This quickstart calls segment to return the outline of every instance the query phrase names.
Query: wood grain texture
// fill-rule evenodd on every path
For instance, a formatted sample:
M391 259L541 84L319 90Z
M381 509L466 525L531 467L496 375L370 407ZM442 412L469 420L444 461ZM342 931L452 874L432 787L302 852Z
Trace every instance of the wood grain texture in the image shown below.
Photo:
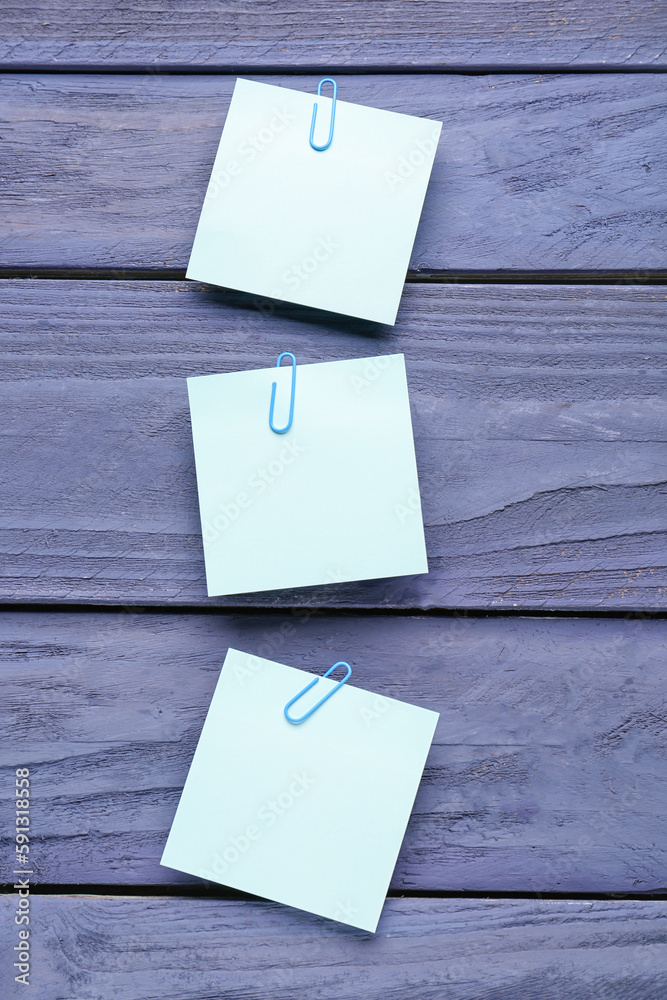
M41 1000L214 1000L313 998L317 1000L387 1000L501 1000L513 996L526 1000L663 1000L667 987L667 903L489 900L389 900L375 936L269 903L214 900L114 897L58 896L32 898L34 955L31 983ZM0 911L5 928L11 919L14 897L0 897ZM28 993L23 986L9 981L6 1000ZM15 941L9 931L7 955Z
M0 598L9 601L212 604L220 606L453 607L660 609L667 605L665 524L667 408L664 400L665 290L655 287L407 286L395 329L283 307L266 317L251 298L207 290L193 283L13 280L1 284L2 314L0 341L0 455L3 471L0 493ZM207 599L185 376L270 366L280 350L294 350L300 363L401 352L406 355L430 569L429 575L215 599Z
M667 621L590 619L454 618L329 615L300 610L272 614L202 615L4 611L0 620L2 800L8 816L15 767L31 769L32 879L35 883L133 885L203 883L158 865L222 662L229 646L318 673L339 658L351 662L357 686L439 711L441 716L391 885L397 890L531 892L655 892L664 890L667 855L666 694ZM1 881L12 883L11 825L3 825Z
M371 3L354 0L339 4L316 0L304 4L270 0L248 3L237 0L200 0L195 4L177 3L173 0L138 0L130 5L104 0L66 4L59 0L41 0L38 11L9 0L3 6L3 35L0 50L0 68L69 67L206 69L318 67L329 72L338 67L486 68L490 66L521 67L656 67L665 65L663 4L639 0L631 4L616 0L601 5L584 0L545 6L522 0L500 5L490 0L443 2L439 0L375 0Z
M410 264L415 271L665 270L667 259L663 223L667 198L667 169L664 154L667 78L659 74L595 74L554 77L409 75L344 77L339 92L342 99L443 121L444 128ZM7 76L0 81L3 144L4 234L0 243L0 267L115 268L185 268L234 82L231 76L96 75ZM317 77L263 77L271 83L315 92Z

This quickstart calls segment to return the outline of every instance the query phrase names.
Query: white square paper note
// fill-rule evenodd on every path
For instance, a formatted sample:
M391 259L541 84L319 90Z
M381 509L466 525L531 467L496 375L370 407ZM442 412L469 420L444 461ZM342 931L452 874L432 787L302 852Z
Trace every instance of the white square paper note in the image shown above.
M292 376L292 366L192 377L188 382L208 593L210 597L424 573L428 571L404 359L402 354L297 366L293 423L288 433L275 434L268 425L272 382L277 384L275 418L278 428L287 424Z
M322 153L311 149L309 138L314 102L318 103L315 142L322 145L328 134L332 100L326 97L245 80L237 80L203 205L186 277L255 294L260 299L279 299L388 324L394 324L442 123L337 100L332 145Z
M370 931L375 932L437 723L437 713L345 684L301 725L291 725L283 716L283 706L314 678L311 673L229 649L161 860L163 865ZM298 718L335 686L336 680L322 678L293 709Z

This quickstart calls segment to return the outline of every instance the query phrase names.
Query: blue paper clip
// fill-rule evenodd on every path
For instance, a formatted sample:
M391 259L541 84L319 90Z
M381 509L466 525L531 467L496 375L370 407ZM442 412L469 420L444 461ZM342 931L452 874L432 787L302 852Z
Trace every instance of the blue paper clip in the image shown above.
M276 381L272 383L272 389L270 406L269 421L270 427L272 431L278 434L286 433L290 429L293 419L295 392L296 370L296 360L294 355L289 352L284 352L279 355L277 362L276 367L280 367L283 357L289 357L292 361L292 376L290 406L288 422L284 428L276 428L273 423L275 400L277 385Z
M343 661L339 661L330 668L323 676L328 677L340 666L346 667L347 671L346 676L327 694L312 708L299 718L292 718L289 714L289 708L294 704L320 680L319 676L308 684L293 698L284 706L284 714L287 721L295 725L302 723L308 718L343 685L344 685L351 675L351 668L349 664Z
M312 148L317 151L324 151L331 145L333 137L336 107L337 93L337 86L335 81L330 78L325 78L318 83L317 96L321 96L321 90L324 83L331 83L333 87L332 103L330 127L328 138L324 145L316 145L313 140L316 122L317 112L318 107L316 102L314 103L311 124L310 136L309 140Z

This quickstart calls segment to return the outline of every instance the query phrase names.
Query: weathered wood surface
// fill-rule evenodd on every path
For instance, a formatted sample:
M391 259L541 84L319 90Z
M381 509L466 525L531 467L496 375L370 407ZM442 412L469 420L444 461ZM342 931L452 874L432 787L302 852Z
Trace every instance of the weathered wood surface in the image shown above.
M523 0L500 5L492 0L422 0L407 3L401 0L350 1L336 4L323 0L300 4L260 0L204 0L188 5L140 0L129 5L107 0L76 0L68 5L59 0L42 0L38 9L9 0L3 5L3 29L0 47L0 68L73 67L184 69L285 68L320 68L329 72L338 67L428 68L551 67L601 68L656 67L665 65L663 4L642 0L631 3L615 0L600 4L584 0L546 6Z
M443 715L392 884L394 891L664 892L667 843L665 720L667 622L326 615L313 609L449 607L665 608L667 593L665 518L664 296L658 288L409 287L396 331L281 307L230 295L179 283L1 282L0 600L123 603L126 611L84 613L5 610L0 617L2 769L32 768L34 883L184 887L195 880L159 866L159 858L225 651L230 644L314 670L346 654L359 685L437 709ZM521 70L665 68L664 13L656 3L572 3L549 10L529 2L385 2L289 7L281 2L117 5L44 0L37 11L10 2L3 7L0 68L31 71L1 80L4 221L0 269L184 269L236 72L318 72L263 79L312 92L319 77L337 69L399 71L403 75L343 76L341 98L444 120L443 138L411 264L412 273L626 271L642 282L663 269L665 78L653 75L520 76ZM390 899L375 937L272 904L214 898L32 897L33 992L42 1000L95 1000L412 997L416 1000L563 1000L661 1000L667 992L667 903ZM209 604L205 595L184 375L266 365L286 346L303 362L403 350L407 356L431 567L429 577L253 596L232 603L283 608L278 614L132 614L132 604ZM16 895L0 896L4 996L22 995L11 974ZM140 70L132 76L34 75L51 70ZM3 880L13 882L7 822L1 843ZM469 69L505 71L491 78L440 75ZM159 78L159 70L230 73ZM10 815L7 779L0 784L3 816Z
M444 121L443 133L410 266L417 271L665 270L667 259L663 224L667 194L664 137L667 118L667 78L662 74L541 76L345 76L338 92L343 99ZM234 82L234 76L68 75L10 75L0 81L4 197L0 268L185 268ZM318 77L263 77L276 84L314 92Z
M512 996L527 1000L663 1000L667 989L667 902L391 899L386 904L376 936L269 903L139 897L35 896L32 900L32 992L44 1000L215 1000L312 998L316 1000L382 1000L395 997L427 1000L497 1000ZM11 981L5 961L6 999L31 992ZM7 929L16 897L0 897L0 912ZM15 934L8 930L5 956L11 954Z
M53 884L203 884L158 864L226 650L230 646L317 672L341 657L351 663L357 686L436 710L442 714L392 883L395 890L450 891L637 893L664 891L667 860L666 675L667 621L591 619L455 618L326 615L302 610L277 614L188 615L117 612L3 612L1 623L2 798L8 811L15 767L30 767L33 882ZM11 883L12 852L6 824L1 849L3 881Z
M3 474L0 490L0 597L6 601L211 604L220 606L457 607L659 609L667 606L666 525L665 289L654 287L559 287L407 285L395 329L283 308L268 317L247 297L206 290L194 283L16 280L1 283L0 380L0 458ZM267 366L285 349L294 350L300 363L400 352L406 355L430 568L429 575L224 598L207 599L185 376Z

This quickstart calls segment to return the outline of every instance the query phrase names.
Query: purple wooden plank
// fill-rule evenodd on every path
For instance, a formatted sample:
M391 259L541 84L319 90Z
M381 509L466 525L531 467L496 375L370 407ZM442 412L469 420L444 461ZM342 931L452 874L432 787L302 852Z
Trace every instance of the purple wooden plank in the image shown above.
M586 0L571 0L561 8L543 7L526 0L500 4L488 0L402 2L398 0L351 0L337 5L325 0L313 0L306 4L256 0L251 5L237 0L202 0L192 5L137 0L130 5L104 0L75 0L67 5L60 0L41 0L39 10L7 0L3 6L3 35L0 51L0 68L53 67L147 68L312 67L330 72L335 67L485 68L490 66L627 68L665 66L664 13L659 4L638 0L631 5L618 0L609 0L603 6Z
M30 981L39 1000L142 1000L159 997L163 1000L242 1000L290 1000L305 997L321 1000L377 1000L397 997L414 1000L494 1000L514 996L526 1000L559 1000L571 996L583 1000L663 1000L667 987L666 935L667 906L665 902L501 900L389 900L374 936L271 903L137 897L33 896L31 941L34 948ZM10 929L15 897L1 897L0 904L4 926ZM23 996L25 987L9 981L6 999ZM6 957L17 940L15 928L8 930Z
M246 298L207 291L192 283L15 280L2 283L3 317L0 338L0 457L2 465L0 540L0 596L3 600L292 606L579 608L660 609L667 605L665 522L665 291L649 287L406 286L397 326L391 330L287 308L267 317ZM430 570L425 576L217 599L207 599L185 383L186 375L269 366L284 349L293 349L301 363L402 351L406 353Z
M31 768L32 869L34 883L139 885L203 883L160 866L159 860L225 652L231 646L317 672L338 658L352 663L356 685L436 710L441 717L392 882L396 890L531 892L655 892L664 889L667 854L666 675L667 621L340 616L298 609L277 614L199 615L4 611L0 623L3 698L0 707L5 777L0 789L7 811L17 766ZM12 845L7 824L0 848L2 880L11 883Z
M421 271L649 270L667 267L664 227L667 181L664 152L667 79L661 74L553 76L345 76L338 91L341 99L442 120L444 127L410 267ZM0 243L0 267L185 268L235 78L227 76L16 76L0 80L4 161L4 235ZM314 92L317 77L276 77L269 82Z

